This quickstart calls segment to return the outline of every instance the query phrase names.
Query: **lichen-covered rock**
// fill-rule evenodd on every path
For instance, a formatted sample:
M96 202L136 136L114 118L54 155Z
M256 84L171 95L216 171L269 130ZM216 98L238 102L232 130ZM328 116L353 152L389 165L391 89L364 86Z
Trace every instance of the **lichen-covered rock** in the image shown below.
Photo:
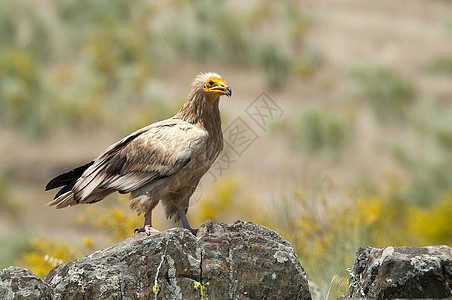
M51 271L45 279L52 290L53 299L138 299L152 294L156 291L161 290L158 294L162 295L162 299L180 299L183 291L186 299L196 297L197 293L193 286L195 281L200 281L200 271L201 255L193 235L189 231L182 229L172 229L165 232L149 235L137 234L126 240L111 247L96 252L78 260L60 265Z
M452 296L452 248L445 246L431 246L419 248L401 247L388 247L380 249L363 246L358 249L353 270L350 276L350 286L346 297L355 298L385 299L402 298L446 298Z
M12 266L0 271L0 299L5 299L9 300L16 299L50 299L51 295L50 290L46 283L38 276L34 274L30 271L20 267Z
M200 230L198 234L198 241L202 254L202 280L209 283L206 290L210 299L310 299L308 283L305 272L300 264L291 244L275 232L254 223L238 222L231 225L220 224L214 225L209 221Z
M214 225L208 220L201 227L196 237L185 229L177 228L147 236L142 232L120 243L73 262L63 264L51 271L45 279L52 292L52 299L138 299L142 298L175 299L310 299L308 284L305 273L290 243L276 233L260 225L238 221L231 225L219 224Z

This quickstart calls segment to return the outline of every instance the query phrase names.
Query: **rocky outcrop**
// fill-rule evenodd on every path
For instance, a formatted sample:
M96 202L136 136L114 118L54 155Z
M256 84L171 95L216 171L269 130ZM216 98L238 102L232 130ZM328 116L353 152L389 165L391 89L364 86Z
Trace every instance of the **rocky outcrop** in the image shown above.
M0 299L50 299L50 289L43 279L26 269L13 266L0 271Z
M17 267L11 267L0 271L0 299L211 299L311 299L310 288L315 299L325 299L325 295L312 283L308 284L306 275L290 243L273 231L253 223L237 221L232 225L216 224L206 220L195 237L186 229L176 228L148 236L143 233L137 234L122 242L75 261L62 264L51 271L44 280L28 270ZM452 248L445 246L431 246L420 248L396 247L376 248L362 247L358 250L353 270L350 276L350 286L346 298L386 299L403 298L446 298L452 296Z
M365 246L359 248L351 275L347 297L354 298L386 299L403 298L447 298L452 296L452 248L445 246L432 246L419 248L399 247L373 248Z
M143 232L109 248L101 250L78 260L60 265L51 271L43 281L38 277L27 270L21 269L25 275L33 278L37 281L32 287L30 281L24 281L21 276L11 275L6 280L6 286L2 276L2 292L11 295L10 299L18 299L18 290L23 289L23 293L40 291L39 297L28 299L44 299L49 296L53 299L279 299L310 299L310 295L306 275L290 243L276 233L262 226L251 223L238 221L231 225L219 224L214 225L208 220L201 227L196 237L187 230L178 228L146 236Z

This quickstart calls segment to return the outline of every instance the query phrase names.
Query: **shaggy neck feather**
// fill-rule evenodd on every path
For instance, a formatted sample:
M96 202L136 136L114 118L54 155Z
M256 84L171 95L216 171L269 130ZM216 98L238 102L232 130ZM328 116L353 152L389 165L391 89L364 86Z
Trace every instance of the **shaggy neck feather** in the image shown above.
M221 120L219 108L219 97L214 100L213 104L210 104L205 93L202 89L203 88L199 88L194 90L189 94L188 99L184 104L175 117L183 120L192 124L197 124L205 128L209 132L218 133L219 130L221 133Z

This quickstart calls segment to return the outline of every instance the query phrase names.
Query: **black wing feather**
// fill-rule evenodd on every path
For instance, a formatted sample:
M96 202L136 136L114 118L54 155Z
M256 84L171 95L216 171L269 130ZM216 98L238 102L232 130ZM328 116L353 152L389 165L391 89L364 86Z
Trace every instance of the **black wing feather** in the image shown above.
M92 161L82 166L75 168L68 172L62 174L54 178L46 185L45 190L50 190L61 186L67 186L67 185L72 183L73 182L72 186L74 185L76 180L82 175L84 171L90 167L94 162L95 161ZM62 190L66 188L67 187L64 187Z

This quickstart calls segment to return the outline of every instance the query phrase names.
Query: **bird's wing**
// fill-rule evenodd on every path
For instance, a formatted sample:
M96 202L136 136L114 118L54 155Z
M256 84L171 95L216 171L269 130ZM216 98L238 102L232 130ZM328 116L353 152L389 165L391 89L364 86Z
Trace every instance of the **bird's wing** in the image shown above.
M105 189L116 190L122 193L128 193L144 186L155 180L170 176L178 171L190 162L195 152L201 151L206 145L207 132L191 124L176 118L166 120L156 123L135 132L110 147L96 159L92 165L84 172L73 188L76 202L84 203L91 193L97 189Z

